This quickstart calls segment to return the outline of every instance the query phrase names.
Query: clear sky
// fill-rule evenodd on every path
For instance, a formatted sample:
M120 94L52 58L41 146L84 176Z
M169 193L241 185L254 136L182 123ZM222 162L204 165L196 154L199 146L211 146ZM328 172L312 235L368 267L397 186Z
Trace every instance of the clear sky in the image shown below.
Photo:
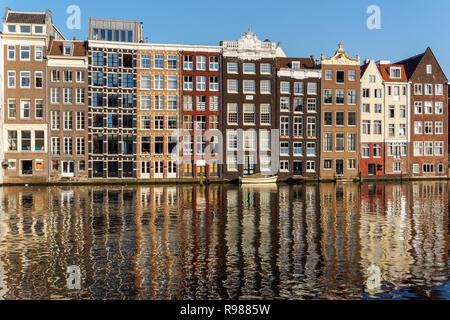
M126 19L142 21L144 25L144 35L153 43L170 43L218 45L221 40L236 40L250 28L262 40L269 39L275 42L280 42L288 55L294 57L308 57L313 54L318 59L323 52L327 57L333 55L337 48L338 43L342 41L349 55L354 56L359 53L362 59L389 60L394 62L424 52L428 45L432 48L446 74L450 77L450 1L446 0L293 0L198 0L190 1L173 0L169 1L139 0L2 0L1 4L14 10L43 11L48 8L52 11L55 25L70 39L76 36L82 39L87 39L89 17ZM69 16L65 11L69 5L78 5L81 9L81 30L67 30L66 21ZM365 12L370 5L378 5L381 10L381 30L368 30L366 22L370 15Z

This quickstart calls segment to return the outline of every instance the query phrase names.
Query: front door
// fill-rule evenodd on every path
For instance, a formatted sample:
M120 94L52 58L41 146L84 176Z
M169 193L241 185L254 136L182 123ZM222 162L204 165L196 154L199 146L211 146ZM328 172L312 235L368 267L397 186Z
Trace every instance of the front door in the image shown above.
M368 174L371 175L376 175L376 165L374 164L369 164L368 167Z
M65 177L74 177L75 175L75 162L73 161L62 161L62 176Z
M168 161L168 178L177 178L177 165L176 161Z
M244 171L244 175L254 175L256 172L256 168L254 158L254 156L248 155L245 156Z
M294 164L294 169L293 167L294 172L294 176L303 176L303 163L300 161L295 161Z
M340 176L344 175L344 160L336 160L336 175Z
M149 161L142 161L141 164L141 178L144 179L150 179L151 171L151 162Z

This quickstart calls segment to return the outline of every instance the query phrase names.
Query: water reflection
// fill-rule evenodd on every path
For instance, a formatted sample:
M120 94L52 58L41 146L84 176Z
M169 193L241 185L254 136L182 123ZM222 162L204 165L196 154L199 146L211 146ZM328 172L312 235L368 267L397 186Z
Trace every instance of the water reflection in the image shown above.
M292 299L339 299L446 298L449 294L443 289L449 285L448 258L448 186L446 182L419 182L407 184L325 184L249 186L213 186L109 187L43 188L11 187L0 189L0 299L250 299L269 298ZM82 290L69 291L66 287L66 268L73 265L81 267ZM374 266L379 270L379 286L373 290L366 285Z

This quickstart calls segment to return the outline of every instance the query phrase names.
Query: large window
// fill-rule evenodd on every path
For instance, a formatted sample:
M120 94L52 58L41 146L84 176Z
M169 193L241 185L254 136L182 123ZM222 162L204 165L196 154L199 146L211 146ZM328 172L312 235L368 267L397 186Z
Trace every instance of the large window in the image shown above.
M243 107L243 116L244 124L249 124L251 125L256 123L255 118L256 120L255 114L256 110L255 109L255 105L253 104L244 104Z

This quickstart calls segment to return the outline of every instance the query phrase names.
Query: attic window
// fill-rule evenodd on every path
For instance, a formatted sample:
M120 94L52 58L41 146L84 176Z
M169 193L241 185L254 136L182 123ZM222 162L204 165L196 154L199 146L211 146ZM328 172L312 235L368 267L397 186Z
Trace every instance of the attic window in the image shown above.
M390 78L399 79L401 78L401 69L399 68L390 68Z
M427 72L427 74L432 74L432 65L428 65L426 66Z
M20 26L20 32L23 33L30 33L31 31L31 27L29 26Z
M72 55L72 51L70 46L64 46L63 49L63 54L66 56L70 56Z
M16 26L14 25L8 25L8 32L13 33L17 32L16 31Z
M300 68L300 62L296 61L293 61L292 64L292 69L297 70L301 69Z

